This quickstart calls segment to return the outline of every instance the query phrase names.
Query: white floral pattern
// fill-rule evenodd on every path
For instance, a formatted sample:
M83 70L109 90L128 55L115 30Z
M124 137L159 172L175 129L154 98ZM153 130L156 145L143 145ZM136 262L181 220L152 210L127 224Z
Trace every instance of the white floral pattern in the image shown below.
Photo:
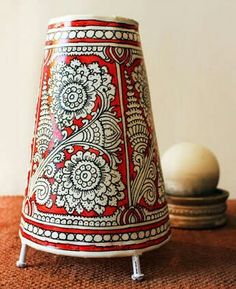
M105 66L100 67L98 63L96 62L89 64L83 64L78 59L74 59L68 65L64 62L58 62L51 70L51 77L49 80L49 94L52 98L52 103L51 108L59 128L61 130L72 125L74 119L84 118L91 113L95 105L96 98L98 94L105 92L109 90L109 94L115 94L115 89L111 82L112 78Z
M52 203L52 202L50 199L51 191L51 187L49 181L43 178L39 178L37 181L36 186L35 184L34 190L36 198L36 202L40 205L45 205L45 203L47 207L51 207Z
M90 211L94 211L99 214L102 214L105 210L105 206L116 206L118 201L124 198L124 186L121 180L121 175L117 170L113 170L109 165L102 157L88 151L86 152L78 151L77 153L71 156L70 160L65 161L65 165L64 168L59 169L55 176L55 181L52 186L53 192L57 194L56 205L59 207L64 207L68 213L72 213L76 211L80 214L83 210Z
M142 106L144 110L145 116L150 112L151 103L150 102L150 95L148 83L147 78L146 70L144 64L140 64L140 65L135 67L133 73L132 71L132 76L133 80L135 83L135 87L138 92L139 92L140 96L140 101Z

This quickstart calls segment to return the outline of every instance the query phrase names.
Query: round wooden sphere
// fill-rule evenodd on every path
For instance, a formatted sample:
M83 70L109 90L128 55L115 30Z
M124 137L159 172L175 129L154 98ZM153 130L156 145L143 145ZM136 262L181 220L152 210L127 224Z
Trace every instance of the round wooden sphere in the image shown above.
M167 193L172 194L183 196L188 196L201 195L208 194L215 191L219 180L219 165L217 160L213 153L210 150L203 146L198 144L184 142L175 145L166 151L162 158L162 167L166 190Z

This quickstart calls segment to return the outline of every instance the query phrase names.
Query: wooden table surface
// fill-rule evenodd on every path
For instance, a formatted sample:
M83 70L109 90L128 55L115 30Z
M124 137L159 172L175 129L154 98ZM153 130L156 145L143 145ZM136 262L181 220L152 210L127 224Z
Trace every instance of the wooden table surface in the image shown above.
M15 265L20 249L20 242L18 234L22 197L0 197L0 288L14 289L53 288L59 289L84 288L110 288L189 288L215 288L236 288L236 200L228 200L228 221L226 226L211 230L190 230L172 229L172 240L162 248L145 254L141 257L141 264L146 277L143 282L137 283L131 280L131 258L101 259L87 259L59 256L34 250L30 248L27 255L28 268L18 269Z

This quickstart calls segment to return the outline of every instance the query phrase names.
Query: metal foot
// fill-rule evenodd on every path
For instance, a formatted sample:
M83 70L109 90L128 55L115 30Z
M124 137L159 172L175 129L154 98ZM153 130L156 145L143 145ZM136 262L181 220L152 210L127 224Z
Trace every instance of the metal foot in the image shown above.
M132 279L136 281L140 281L143 280L144 276L145 275L141 273L141 270L139 257L137 254L136 256L132 256L133 273L133 275L131 277Z
M22 244L20 254L19 259L16 263L16 265L18 268L22 268L26 267L26 262L25 262L27 250L27 246L26 244Z

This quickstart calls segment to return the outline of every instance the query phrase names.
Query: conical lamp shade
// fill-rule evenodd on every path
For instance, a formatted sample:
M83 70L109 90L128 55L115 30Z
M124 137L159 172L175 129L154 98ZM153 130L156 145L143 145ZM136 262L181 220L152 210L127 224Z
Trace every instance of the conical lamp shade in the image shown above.
M124 18L112 17L72 16L52 20L49 24L36 114L35 129L32 147L31 167L28 178L28 183L23 204L20 232L22 245L57 254L86 257L136 256L162 245L170 238L168 211L164 193L164 187L153 121L148 84L139 35L137 22Z

